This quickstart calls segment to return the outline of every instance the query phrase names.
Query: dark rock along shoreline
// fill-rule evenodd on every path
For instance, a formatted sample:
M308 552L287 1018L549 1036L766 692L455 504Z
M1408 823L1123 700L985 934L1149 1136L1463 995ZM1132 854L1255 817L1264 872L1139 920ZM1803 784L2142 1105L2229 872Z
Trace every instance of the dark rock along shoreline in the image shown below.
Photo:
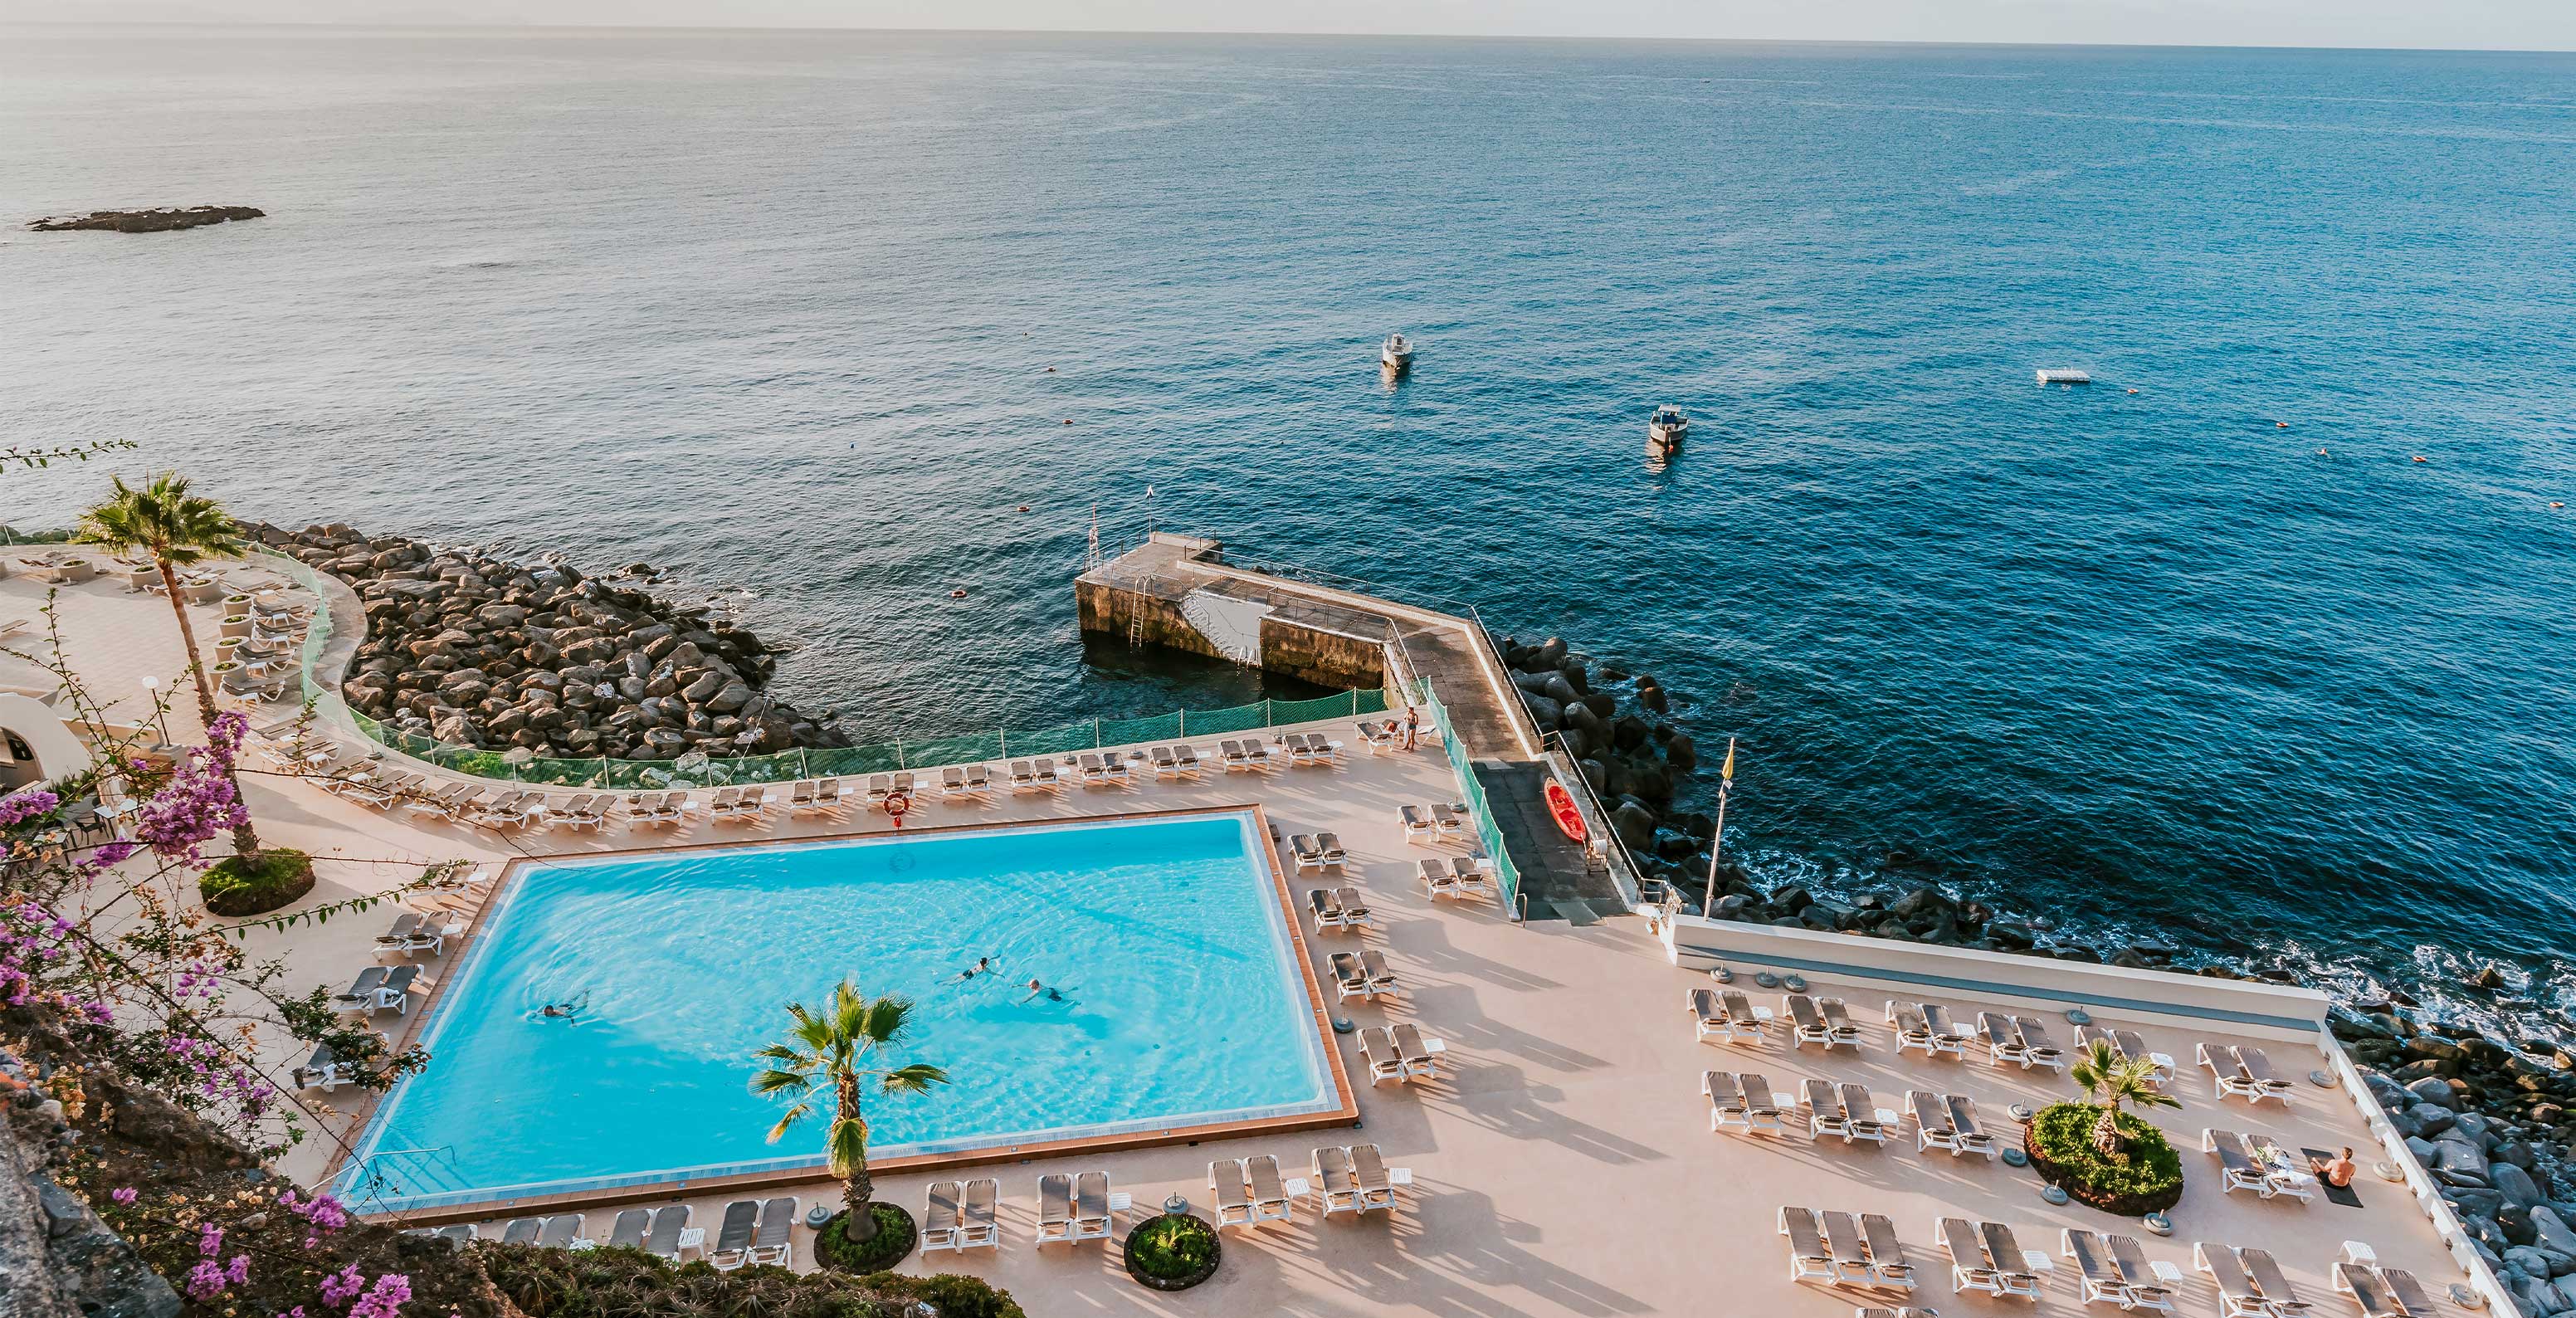
M2379 1101L2528 1315L2576 1312L2576 1172L2567 1151L2576 1134L2576 1056L2538 1033L2518 1041L2446 1037L2411 998L2393 991L2375 1000L2338 1003L2328 1020ZM1682 779L1699 768L1696 742L1670 725L1671 698L1656 679L1595 662L1556 637L1528 645L1504 636L1499 644L1514 684L1541 731L1560 739L1594 787L1644 877L1667 884L1684 910L1699 914L1709 870L1710 816L1672 807ZM2133 942L2108 951L2053 936L2051 920L2006 918L1981 899L1963 899L1930 882L1829 900L1796 883L1765 889L1731 858L1717 866L1715 918L2136 968L2296 984L2300 977L2281 965L2250 970L2209 958L2185 971L2186 949L2164 942ZM2504 986L2500 972L2489 966L2461 987L2491 996Z
M782 648L693 608L597 580L560 561L528 566L396 536L370 537L341 523L288 531L258 523L247 528L261 543L347 582L364 603L368 633L341 685L350 707L397 729L454 746L495 749L521 746L545 756L666 760L694 751L723 756L850 745L842 731L764 693Z
M128 210L100 210L77 216L46 217L28 222L32 231L104 230L128 233L163 232L264 217L266 212L256 207L200 205L183 208L151 208Z

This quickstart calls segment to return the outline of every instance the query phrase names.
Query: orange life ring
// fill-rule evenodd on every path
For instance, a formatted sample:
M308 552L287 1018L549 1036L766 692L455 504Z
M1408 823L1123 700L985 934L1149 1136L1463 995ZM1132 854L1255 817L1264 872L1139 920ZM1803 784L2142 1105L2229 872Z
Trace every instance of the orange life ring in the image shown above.
M1580 843L1586 839L1587 831L1581 814L1570 794L1561 783L1551 780L1545 785L1544 794L1545 800L1557 826L1570 840Z
M895 827L899 829L910 806L909 794L897 791L888 795L884 803L884 808L892 820Z

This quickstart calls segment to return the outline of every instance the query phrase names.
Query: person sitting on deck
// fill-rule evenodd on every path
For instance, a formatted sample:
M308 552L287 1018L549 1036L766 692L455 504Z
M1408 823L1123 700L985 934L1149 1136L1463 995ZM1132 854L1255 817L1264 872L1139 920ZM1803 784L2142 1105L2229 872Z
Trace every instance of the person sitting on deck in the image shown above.
M2333 1159L2311 1158L2312 1169L2326 1185L2339 1189L2348 1188L2354 1180L2357 1169L2353 1159L2354 1149L2346 1147Z

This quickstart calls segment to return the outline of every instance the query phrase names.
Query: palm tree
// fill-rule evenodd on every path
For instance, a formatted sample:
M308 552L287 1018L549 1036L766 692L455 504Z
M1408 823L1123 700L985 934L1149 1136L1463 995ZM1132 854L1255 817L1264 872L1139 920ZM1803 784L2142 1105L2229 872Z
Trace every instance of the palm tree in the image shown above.
M791 1097L795 1100L766 1136L773 1144L816 1109L817 1090L829 1088L835 1105L825 1138L829 1170L845 1181L845 1238L856 1243L873 1238L878 1227L868 1206L874 1190L867 1162L868 1126L862 1107L863 1092L871 1080L886 1095L917 1095L950 1079L940 1067L919 1063L891 1067L875 1066L902 1041L914 1003L896 994L866 999L844 978L820 1013L794 1002L786 1009L795 1022L787 1037L755 1054L768 1065L750 1082L753 1093Z
M139 489L111 476L112 497L82 513L74 538L119 553L146 553L153 559L177 619L204 726L212 728L218 713L187 612L176 570L212 558L239 556L245 547L238 525L215 500L189 494L190 480L173 471L155 476ZM259 842L245 812L233 831L236 852L248 863L257 862ZM235 799L242 800L237 778L232 783Z
M2102 1113L2094 1125L2092 1143L2104 1156L2120 1156L2126 1149L2126 1140L2120 1131L2116 1119L2123 1104L2141 1107L2181 1107L2179 1101L2158 1089L2156 1066L2150 1059L2124 1057L2106 1040L2096 1039L2087 1051L2070 1069L2068 1077L2081 1086L2088 1100L2097 1101Z

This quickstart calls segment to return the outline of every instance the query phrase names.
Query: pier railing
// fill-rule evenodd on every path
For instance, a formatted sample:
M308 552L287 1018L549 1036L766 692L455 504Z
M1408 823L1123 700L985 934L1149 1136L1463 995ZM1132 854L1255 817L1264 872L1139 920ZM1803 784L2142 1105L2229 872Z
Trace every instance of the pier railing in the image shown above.
M1428 678L1417 679L1418 704L1428 711L1458 781L1464 803L1485 852L1495 871L1503 908L1513 912L1518 920L1521 877L1511 858L1485 792L1444 705L1438 699Z
M329 595L308 565L281 558L278 564L313 588L318 601L301 652L303 695L332 721L345 723L390 750L452 772L530 784L632 789L781 782L1060 754L1154 741L1209 736L1382 712L1388 708L1386 691L1366 687L1307 700L1265 700L1221 709L1179 710L1132 719L1092 719L1044 728L986 731L912 738L854 747L799 749L760 755L729 756L687 755L667 760L534 756L524 751L450 745L396 728L347 706L333 688L323 660L334 626Z

